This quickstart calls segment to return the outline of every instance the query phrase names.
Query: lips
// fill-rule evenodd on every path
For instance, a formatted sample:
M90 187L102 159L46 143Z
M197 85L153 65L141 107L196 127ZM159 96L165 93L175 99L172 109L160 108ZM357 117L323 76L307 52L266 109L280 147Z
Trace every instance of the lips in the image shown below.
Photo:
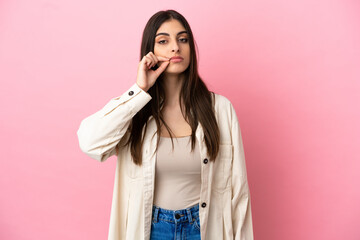
M175 60L175 59L179 60L183 60L183 58L179 56L173 56L175 57L171 57L170 60Z
M179 62L183 61L183 58L179 56L173 56L175 57L171 57L170 60L172 62Z

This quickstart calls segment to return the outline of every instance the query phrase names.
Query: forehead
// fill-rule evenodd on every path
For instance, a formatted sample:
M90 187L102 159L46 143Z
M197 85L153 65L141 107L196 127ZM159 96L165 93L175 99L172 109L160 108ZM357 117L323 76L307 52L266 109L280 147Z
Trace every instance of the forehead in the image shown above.
M181 31L185 31L186 30L182 24L177 20L173 19L166 21L162 23L162 24L157 31L156 34L161 33L167 33L171 35L175 35L179 32Z

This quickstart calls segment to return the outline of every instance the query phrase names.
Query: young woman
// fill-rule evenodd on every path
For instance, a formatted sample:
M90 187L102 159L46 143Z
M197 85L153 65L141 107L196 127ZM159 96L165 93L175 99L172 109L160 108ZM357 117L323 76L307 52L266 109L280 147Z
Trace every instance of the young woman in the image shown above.
M117 155L117 162L108 240L123 239L131 240L144 239L205 239L212 240L227 239L252 240L253 236L250 194L248 185L242 139L237 116L233 106L226 97L209 91L198 74L197 59L192 31L186 19L174 10L158 11L150 18L143 32L141 52L136 81L128 90L118 97L111 99L103 108L82 121L77 133L81 150L91 157L102 162L113 155Z

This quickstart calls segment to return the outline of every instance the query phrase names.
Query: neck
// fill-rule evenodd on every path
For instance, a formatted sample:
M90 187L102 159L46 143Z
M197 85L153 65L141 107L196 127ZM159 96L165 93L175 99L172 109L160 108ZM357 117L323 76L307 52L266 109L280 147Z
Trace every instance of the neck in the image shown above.
M184 75L182 74L165 74L163 80L165 93L166 97L166 101L163 106L174 107L179 105L179 99L181 87L184 80Z

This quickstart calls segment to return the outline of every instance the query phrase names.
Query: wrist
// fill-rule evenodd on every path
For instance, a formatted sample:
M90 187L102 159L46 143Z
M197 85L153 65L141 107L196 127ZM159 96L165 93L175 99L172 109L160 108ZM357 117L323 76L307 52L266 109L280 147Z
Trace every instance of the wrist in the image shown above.
M147 92L148 90L149 89L142 86L137 83L136 83L140 89L141 88L143 91Z

